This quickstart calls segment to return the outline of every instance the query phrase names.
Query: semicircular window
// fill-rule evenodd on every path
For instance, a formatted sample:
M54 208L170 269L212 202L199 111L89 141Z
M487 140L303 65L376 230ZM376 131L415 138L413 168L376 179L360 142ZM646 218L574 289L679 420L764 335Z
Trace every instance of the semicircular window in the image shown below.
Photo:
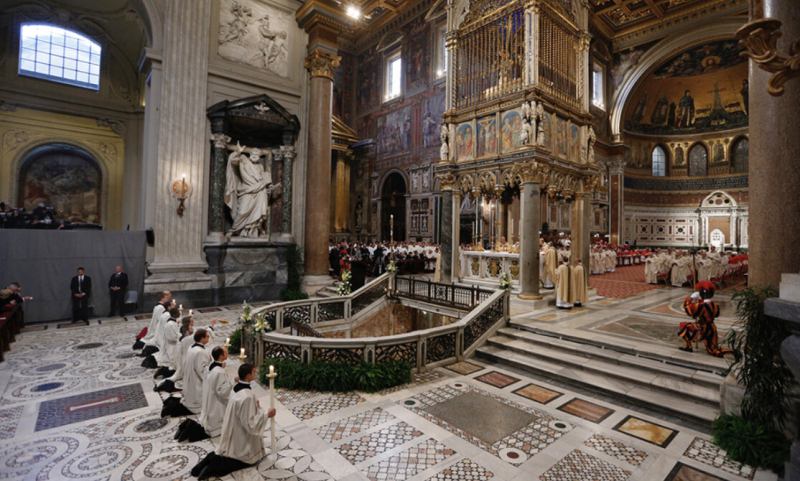
M55 26L43 24L23 24L20 29L19 74L99 91L101 49L100 45L82 34Z
M74 223L100 224L101 220L101 197L102 175L99 165L92 155L82 149L66 144L48 144L34 149L26 155L21 165L18 183L18 204L30 212L41 205L54 207L56 218L68 220Z

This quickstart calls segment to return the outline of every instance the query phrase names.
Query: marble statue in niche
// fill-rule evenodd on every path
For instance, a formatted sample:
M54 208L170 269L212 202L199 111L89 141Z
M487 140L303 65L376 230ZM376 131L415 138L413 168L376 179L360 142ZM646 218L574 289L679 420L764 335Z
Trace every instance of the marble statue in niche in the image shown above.
M270 233L270 210L269 203L271 195L277 186L272 183L270 168L271 162L271 153L257 148L248 148L237 143L229 155L226 173L226 184L224 198L224 202L230 209L233 224L230 234L235 237L255 238L260 237L268 237Z
M252 0L222 0L220 4L220 25L218 41L218 52L221 57L235 62L242 63L286 77L288 76L288 46L291 42L290 34L293 18L288 13Z

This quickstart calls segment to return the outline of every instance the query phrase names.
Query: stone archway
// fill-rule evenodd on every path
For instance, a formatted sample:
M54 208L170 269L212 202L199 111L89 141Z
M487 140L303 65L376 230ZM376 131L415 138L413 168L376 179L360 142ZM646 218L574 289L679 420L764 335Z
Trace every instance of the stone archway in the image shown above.
M395 241L403 241L406 237L406 195L408 190L404 177L398 172L392 172L384 180L381 191L381 240L388 241L392 236ZM390 231L393 223L393 235Z

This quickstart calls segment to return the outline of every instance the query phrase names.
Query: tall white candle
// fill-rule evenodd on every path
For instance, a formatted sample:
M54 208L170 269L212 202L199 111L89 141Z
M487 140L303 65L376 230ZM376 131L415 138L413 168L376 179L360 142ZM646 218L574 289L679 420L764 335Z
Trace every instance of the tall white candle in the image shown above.
M245 357L245 348L241 347L243 348L240 348L240 357Z
M270 409L275 409L275 391L274 382L276 375L273 365L269 365L269 374L270 404ZM277 460L277 451L275 418L274 416L270 418L271 430L271 455L274 455Z

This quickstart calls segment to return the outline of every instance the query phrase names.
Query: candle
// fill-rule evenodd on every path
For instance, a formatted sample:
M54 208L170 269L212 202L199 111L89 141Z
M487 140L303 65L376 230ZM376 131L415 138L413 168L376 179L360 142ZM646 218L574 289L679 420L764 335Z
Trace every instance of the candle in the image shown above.
M189 316L192 316L192 309L189 309Z
M270 409L275 409L275 389L274 382L276 375L273 365L269 365L269 375L268 377L269 381L270 403ZM271 450L270 455L274 455L277 461L277 449L276 434L275 417L270 418L271 430Z
M225 345L228 346L230 345L230 339L229 337L227 338L226 339Z
M179 310L183 311L182 310L183 308L182 309L182 304L179 305Z
M270 376L274 375L274 367L275 366L271 365L269 367L269 374Z
M240 350L240 357L245 357L245 348L242 347Z

